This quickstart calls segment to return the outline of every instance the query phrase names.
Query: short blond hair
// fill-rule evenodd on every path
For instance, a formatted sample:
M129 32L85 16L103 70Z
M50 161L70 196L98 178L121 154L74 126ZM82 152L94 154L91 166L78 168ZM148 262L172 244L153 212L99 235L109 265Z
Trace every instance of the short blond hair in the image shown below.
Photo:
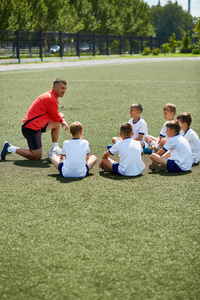
M83 130L83 126L80 122L77 121L73 122L70 126L70 134L71 132L72 136L75 136L79 134L81 130L82 131Z
M163 110L167 110L171 112L175 112L173 113L176 114L176 106L174 104L170 103L169 103L165 105L163 109Z

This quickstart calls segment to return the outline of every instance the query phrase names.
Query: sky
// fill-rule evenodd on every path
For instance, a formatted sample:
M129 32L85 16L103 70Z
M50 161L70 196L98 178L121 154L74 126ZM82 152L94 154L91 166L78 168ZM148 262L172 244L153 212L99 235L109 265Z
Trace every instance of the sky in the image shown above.
M200 0L190 0L190 12L193 17L200 17ZM188 0L177 0L178 4L178 5L182 6L183 10L188 10ZM149 6L156 5L158 4L158 0L144 0L144 2L147 2ZM161 7L167 4L168 0L160 0ZM171 0L172 3L176 2L176 0Z

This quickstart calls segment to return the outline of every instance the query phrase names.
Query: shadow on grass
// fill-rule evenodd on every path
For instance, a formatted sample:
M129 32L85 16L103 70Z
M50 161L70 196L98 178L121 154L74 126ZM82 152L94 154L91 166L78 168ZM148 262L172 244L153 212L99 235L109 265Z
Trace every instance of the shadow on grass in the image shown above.
M100 171L99 173L100 175L101 176L105 178L106 178L119 181L120 179L120 181L123 180L128 180L136 178L140 178L144 176L142 174L137 176L123 176L117 175L111 172Z
M189 171L177 173L171 172L162 171L156 170L158 171L150 171L149 170L148 175L150 174L151 175L157 175L155 174L166 177L171 177L184 176L189 174L193 172L191 170Z
M93 176L95 175L90 173L85 177L75 178L67 178L63 177L59 174L49 174L48 176L53 178L57 178L55 179L57 180L61 183L68 183L73 182L80 181L88 177Z
M42 159L38 161L26 160L18 160L14 161L14 163L12 164L19 166L29 168L47 168L51 167L52 164L51 163L48 159Z

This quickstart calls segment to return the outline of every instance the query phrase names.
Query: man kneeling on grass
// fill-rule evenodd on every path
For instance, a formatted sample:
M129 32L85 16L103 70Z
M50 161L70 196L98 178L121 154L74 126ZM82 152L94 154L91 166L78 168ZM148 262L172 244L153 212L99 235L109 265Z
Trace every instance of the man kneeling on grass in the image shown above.
M130 123L126 122L127 123L122 124L120 128L120 135L122 140L113 145L110 149L103 154L102 159L99 165L103 170L107 170L117 175L132 176L136 176L141 174L145 168L145 165L142 160L141 155L143 152L143 150L140 142L133 139L132 138L133 135L132 126ZM116 162L108 157L117 153L118 153L120 157L120 163Z
M95 164L98 158L94 155L89 156L90 153L89 144L87 140L82 139L83 135L83 128L82 124L76 121L70 125L70 133L73 139L64 141L63 144L62 153L60 159L57 155L52 155L51 160L53 164L59 171L62 176L68 178L75 178L84 177L88 175L89 171Z
M167 130L166 132L168 139L164 146L156 153L151 153L150 159L154 162L149 165L149 169L156 170L166 170L169 172L183 172L188 171L191 169L193 162L191 148L188 142L184 137L180 135L180 125L178 121L172 120L174 121L169 121L166 125Z

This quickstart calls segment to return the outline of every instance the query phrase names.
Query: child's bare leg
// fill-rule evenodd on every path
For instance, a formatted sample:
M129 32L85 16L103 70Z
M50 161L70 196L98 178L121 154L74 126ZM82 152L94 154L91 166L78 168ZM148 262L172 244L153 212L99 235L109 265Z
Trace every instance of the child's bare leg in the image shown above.
M117 141L122 141L122 139L118 137L113 137L112 139L112 143L116 144L114 143Z
M162 138L162 140L161 140L159 145L161 149L163 146L167 141L167 139L166 138Z
M113 172L112 167L115 162L115 161L109 158L103 158L101 162L101 165L105 167L111 171L112 173L112 170Z
M149 140L156 141L156 138L153 136L148 134L145 136L145 140L149 145L149 141L151 141Z
M150 156L150 158L153 162L158 164L166 168L164 169L167 169L167 158L166 158L155 153L152 153Z
M88 166L88 167L90 171L95 164L97 160L97 157L95 155L91 155L87 161L86 162Z
M51 160L52 163L57 170L58 168L58 166L61 161L60 162L60 157L56 155L52 155Z

